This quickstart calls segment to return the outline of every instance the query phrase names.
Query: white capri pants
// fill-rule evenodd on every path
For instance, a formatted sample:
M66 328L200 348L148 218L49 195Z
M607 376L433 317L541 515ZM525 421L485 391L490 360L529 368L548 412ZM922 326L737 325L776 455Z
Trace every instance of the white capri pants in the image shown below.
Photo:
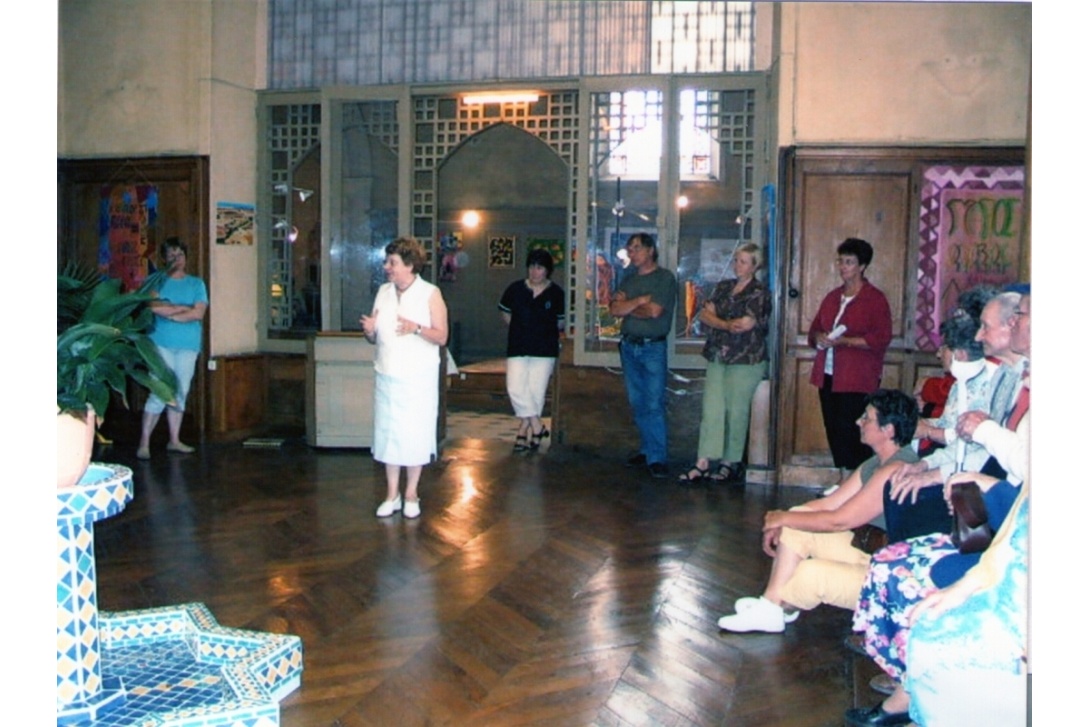
M176 379L176 402L168 408L185 412L185 404L200 352L196 350L165 348L157 345L158 352L166 365L174 372ZM144 411L151 414L159 414L167 407L166 403L154 394L150 394L145 404Z
M552 374L556 359L551 357L520 356L507 358L506 377L507 390L515 415L520 418L539 417L542 413L550 379Z

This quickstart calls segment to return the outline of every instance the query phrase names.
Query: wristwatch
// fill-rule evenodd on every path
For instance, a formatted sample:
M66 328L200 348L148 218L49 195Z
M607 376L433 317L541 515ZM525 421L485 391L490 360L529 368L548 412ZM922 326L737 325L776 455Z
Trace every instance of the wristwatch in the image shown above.
M419 324L413 334L418 336L421 335L422 328L421 324L420 326Z

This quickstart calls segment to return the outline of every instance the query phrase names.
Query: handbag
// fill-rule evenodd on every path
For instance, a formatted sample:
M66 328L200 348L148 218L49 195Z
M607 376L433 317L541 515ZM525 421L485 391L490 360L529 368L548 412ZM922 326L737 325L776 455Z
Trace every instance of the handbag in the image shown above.
M869 555L873 554L888 544L887 531L869 524L865 524L853 529L853 538L851 542L852 547Z
M951 489L950 502L954 512L954 526L952 534L952 540L962 554L970 554L984 551L991 543L994 533L988 522L988 512L979 485L974 482L955 483Z

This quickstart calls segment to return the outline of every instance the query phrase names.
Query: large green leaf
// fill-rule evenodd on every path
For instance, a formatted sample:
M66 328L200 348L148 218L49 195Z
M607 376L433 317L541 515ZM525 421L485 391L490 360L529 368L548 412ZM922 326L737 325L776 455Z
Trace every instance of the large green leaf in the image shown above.
M122 293L120 280L106 279L90 284L90 274L65 276L58 275L58 320L57 369L58 406L62 410L81 411L90 403L99 413L105 413L111 390L117 392L127 407L127 380L132 379L168 401L174 398L175 376L162 360L155 345L147 335L154 323L154 315L147 304L155 298L151 293L161 282L162 275L151 276L138 292Z

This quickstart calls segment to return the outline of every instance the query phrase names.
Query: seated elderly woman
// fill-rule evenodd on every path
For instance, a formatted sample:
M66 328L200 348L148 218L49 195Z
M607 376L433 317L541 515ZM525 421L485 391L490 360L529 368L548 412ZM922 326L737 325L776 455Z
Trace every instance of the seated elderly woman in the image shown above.
M905 647L908 636L908 611L926 596L956 581L980 560L980 554L961 554L948 532L937 532L892 543L873 554L853 618L853 630L864 632L864 650L897 685L892 694L883 702L870 709L850 709L845 719L852 725L899 725L908 723L908 695L900 683L905 669ZM979 473L959 473L947 481L943 492L948 501L954 483L975 481L983 492L990 527L995 531L1000 529L1022 488Z
M1027 481L1008 518L979 563L954 585L930 595L910 611L905 686L910 695L910 716L917 724L931 726L980 724L992 727L1022 727L1028 723L1028 657L1028 544L1029 490Z
M929 419L920 419L915 438L947 446L931 451L912 468L902 468L902 472L927 473L921 476L934 484L940 484L957 471L980 471L990 455L981 444L959 441L956 428L960 415L973 410L989 411L993 404L993 390L999 365L996 361L985 358L982 343L976 339L980 323L979 316L984 304L995 295L995 289L988 286L979 286L959 296L959 306L940 326L942 344L936 354L942 363L943 369L955 378L940 416Z
M984 358L983 345L975 338L980 325L980 314L987 301L997 293L991 286L977 286L959 296L958 306L940 326L941 344L936 354L946 375L941 379L924 381L917 396L918 403L926 392L934 393L945 388L943 402L935 407L937 411L930 416L921 404L921 419L917 428L917 439L929 440L941 445L954 442L957 436L955 430L958 417L964 411L989 407L990 384L999 364ZM932 467L947 464L943 459L935 459ZM963 388L967 395L967 402L961 402ZM944 382L948 376L951 383L944 388Z

